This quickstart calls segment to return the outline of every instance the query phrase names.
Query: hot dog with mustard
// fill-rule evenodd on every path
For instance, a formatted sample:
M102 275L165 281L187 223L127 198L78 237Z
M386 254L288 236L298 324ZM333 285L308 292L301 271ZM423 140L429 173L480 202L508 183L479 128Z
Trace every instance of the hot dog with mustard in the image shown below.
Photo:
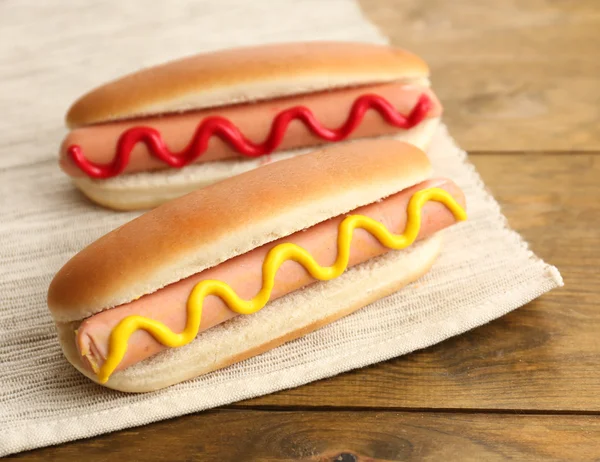
M199 190L155 209L103 237L75 256L58 273L49 287L48 305L56 321L65 355L80 371L101 384L124 391L147 391L161 388L234 363L310 332L414 281L429 269L441 247L437 232L466 218L464 194L450 179L431 178L431 166L426 155L412 145L393 140L376 140L348 143L268 165Z

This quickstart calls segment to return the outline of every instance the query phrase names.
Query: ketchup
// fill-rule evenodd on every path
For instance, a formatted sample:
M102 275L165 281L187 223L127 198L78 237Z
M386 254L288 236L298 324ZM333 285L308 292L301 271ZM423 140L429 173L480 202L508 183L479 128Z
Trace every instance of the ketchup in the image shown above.
M232 122L225 118L217 116L208 117L199 124L192 140L181 152L172 153L167 147L158 130L150 127L141 126L128 129L119 138L114 159L110 164L98 164L88 160L79 145L68 146L67 153L75 164L90 177L101 179L111 178L123 172L129 162L131 153L137 143L144 143L152 155L172 167L181 168L195 161L206 151L211 136L219 137L242 155L251 158L273 153L281 143L290 122L297 119L303 122L312 133L326 141L334 142L344 140L359 126L366 112L370 109L378 111L387 123L402 129L409 129L419 124L433 105L427 94L422 94L416 105L407 116L401 114L383 97L373 94L366 94L356 99L344 124L335 130L323 127L308 108L304 106L293 107L280 112L273 121L270 132L264 142L256 144L246 138Z

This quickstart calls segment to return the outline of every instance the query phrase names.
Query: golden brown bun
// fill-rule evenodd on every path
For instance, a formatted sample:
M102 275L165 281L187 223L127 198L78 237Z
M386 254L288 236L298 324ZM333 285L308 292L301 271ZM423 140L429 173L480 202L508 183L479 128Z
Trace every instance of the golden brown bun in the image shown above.
M66 124L71 128L98 123L153 114L176 112L261 100L334 88L399 80L414 81L427 81L428 67L422 59L406 51L385 46L361 43L339 42L307 42L270 45L231 49L197 55L139 71L99 87L77 100L69 110L66 117Z
M56 321L67 322L80 320L100 311L125 303L262 245L391 195L431 177L431 166L426 154L412 145L393 140L381 139L348 143L274 163L225 180L163 205L104 236L73 257L56 275L49 288L48 305Z
M404 250L391 252L349 269L340 277L330 281L316 283L271 302L263 310L248 316L239 316L204 332L188 345L180 348L166 350L151 358L112 375L105 386L126 392L145 392L160 389L227 366L262 353L294 339L301 337L398 290L420 277L430 269L441 248L441 239L439 235L435 235ZM74 331L79 323L57 323L61 344L66 357L77 369L92 380L97 381L97 377L84 366L76 348Z

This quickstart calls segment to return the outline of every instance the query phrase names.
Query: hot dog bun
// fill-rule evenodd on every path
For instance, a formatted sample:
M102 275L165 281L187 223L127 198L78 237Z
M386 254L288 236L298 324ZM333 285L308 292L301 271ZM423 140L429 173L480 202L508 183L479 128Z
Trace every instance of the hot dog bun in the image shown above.
M49 288L48 305L56 322L65 355L73 365L93 380L98 379L85 368L74 344L74 333L83 319L101 311L123 304L267 243L386 197L423 181L431 176L431 166L426 155L414 146L392 140L371 140L333 146L320 151L275 163L220 182L164 205L113 231L86 248L67 263L56 275ZM158 389L225 366L260 353L323 326L399 289L427 272L440 249L439 237L434 236L401 251L394 251L352 268L335 280L313 284L274 301L264 310L250 316L242 316L210 329L185 347L169 350L139 364L113 374L105 385L119 390L137 392Z
M75 256L57 273L49 288L48 305L53 316L59 322L77 321L103 310L125 303L262 245L393 194L430 177L432 170L427 156L414 146L393 140L371 140L339 145L262 167L212 185L154 209L96 241Z
M67 113L66 122L69 128L154 114L160 114L249 102L328 89L400 80L411 82L426 82L429 72L426 64L422 59L406 51L385 46L360 43L340 42L307 42L257 46L217 51L182 59L140 71L102 86L83 96L74 103Z

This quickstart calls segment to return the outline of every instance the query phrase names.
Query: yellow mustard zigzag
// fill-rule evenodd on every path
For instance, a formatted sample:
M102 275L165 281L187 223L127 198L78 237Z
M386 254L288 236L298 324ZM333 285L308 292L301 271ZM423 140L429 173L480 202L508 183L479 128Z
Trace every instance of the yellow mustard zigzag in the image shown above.
M261 289L255 297L249 300L242 300L230 286L219 280L205 280L198 283L193 289L187 301L187 325L181 333L175 333L163 323L142 316L134 315L124 318L111 332L109 351L106 361L97 371L98 380L105 384L125 355L129 338L136 330L145 330L166 347L179 347L190 343L199 333L204 298L210 295L217 295L235 312L241 314L252 314L263 308L269 300L274 284L276 272L285 261L292 260L304 266L313 278L324 281L333 279L341 275L347 268L349 259L351 241L354 229L363 228L377 238L381 244L391 249L399 250L410 246L417 238L421 225L421 209L427 201L434 201L443 203L459 221L466 220L466 212L447 191L440 188L430 188L419 191L412 196L408 204L406 229L403 234L397 235L390 232L380 223L368 217L360 215L348 215L339 225L337 258L334 264L328 267L321 267L306 250L292 243L283 243L274 247L268 252L262 267L263 281Z

